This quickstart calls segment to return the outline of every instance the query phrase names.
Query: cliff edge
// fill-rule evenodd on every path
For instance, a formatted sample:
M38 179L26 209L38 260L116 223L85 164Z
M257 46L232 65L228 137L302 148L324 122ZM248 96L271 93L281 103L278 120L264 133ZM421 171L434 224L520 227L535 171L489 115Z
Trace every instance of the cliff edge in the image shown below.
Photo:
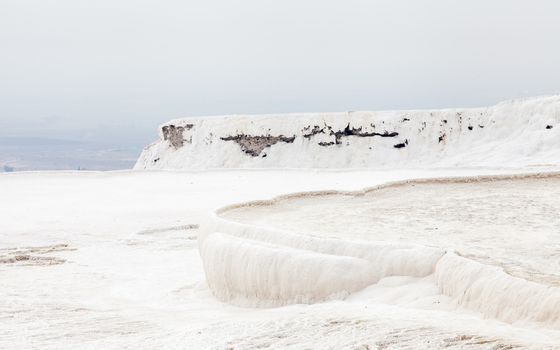
M556 165L560 163L560 95L501 102L493 107L462 109L393 111L358 111L335 113L312 113L182 118L170 121L159 127L159 140L145 147L134 169L202 169L225 168L367 168L410 167Z

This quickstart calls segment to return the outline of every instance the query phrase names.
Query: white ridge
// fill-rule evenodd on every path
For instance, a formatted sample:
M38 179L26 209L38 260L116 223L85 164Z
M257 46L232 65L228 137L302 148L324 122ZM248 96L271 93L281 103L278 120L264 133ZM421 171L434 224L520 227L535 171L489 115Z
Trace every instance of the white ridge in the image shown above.
M183 118L170 121L160 127L160 139L145 148L135 165L135 169L200 169L223 168L370 168L409 167L486 166L520 166L557 164L560 157L560 95L509 101L485 108L369 112L365 111L334 113L307 113Z

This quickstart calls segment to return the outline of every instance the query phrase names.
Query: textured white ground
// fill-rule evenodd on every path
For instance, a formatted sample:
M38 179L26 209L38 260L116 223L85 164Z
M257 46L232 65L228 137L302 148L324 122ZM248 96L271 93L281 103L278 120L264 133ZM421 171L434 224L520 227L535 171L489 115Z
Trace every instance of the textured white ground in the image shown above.
M533 178L463 183L419 183L379 189L363 195L349 195L335 194L282 200L273 205L242 207L224 212L222 216L236 221L296 232L311 236L350 239L413 243L442 249L453 248L460 254L483 263L501 267L510 275L552 286L560 286L560 186L560 175L548 178Z
M222 206L245 201L269 198L289 192L332 189L355 190L391 181L409 178L508 173L515 170L478 168L469 170L345 171L235 171L198 172L17 173L0 175L0 349L244 349L269 348L319 349L419 349L448 348L463 349L560 348L560 331L545 327L507 324L460 307L453 300L440 294L431 278L389 277L343 300L265 309L241 308L218 302L207 287L196 239L210 212ZM453 219L463 215L472 222L486 205L489 211L482 226L504 234L500 218L493 227L493 216L514 218L517 228L527 223L533 226L536 239L529 246L500 234L491 245L496 262L507 264L507 249L514 249L526 263L516 271L521 274L537 270L551 283L556 284L557 264L540 264L555 248L543 243L543 231L559 228L548 205L557 205L558 182L528 183L514 191L505 183L508 204L492 199L494 195L459 186L408 189L405 195L392 196L388 189L380 202L368 198L341 198L307 207L302 203L292 203L302 214L322 207L339 216L341 200L353 208L379 212L377 217L387 229L402 228L394 239L407 239L435 245L448 244L471 248L470 244L454 236L447 238L438 233L449 227L471 233L477 230L458 226ZM320 219L279 210L278 214L295 220L273 224L292 225L311 232ZM353 230L342 231L336 219L328 235L352 239L384 232L370 229L358 234ZM525 203L530 191L537 191L537 212L530 216L523 206L519 210L511 201ZM427 201L447 213L448 219L433 220L434 209L423 208L422 201ZM402 219L412 217L417 219L412 227L399 226ZM447 209L456 197L473 200ZM347 225L354 225L351 214L346 211ZM474 245L473 254L483 254ZM520 235L531 234L525 228ZM486 248L487 240L478 245ZM534 246L542 247L541 254Z

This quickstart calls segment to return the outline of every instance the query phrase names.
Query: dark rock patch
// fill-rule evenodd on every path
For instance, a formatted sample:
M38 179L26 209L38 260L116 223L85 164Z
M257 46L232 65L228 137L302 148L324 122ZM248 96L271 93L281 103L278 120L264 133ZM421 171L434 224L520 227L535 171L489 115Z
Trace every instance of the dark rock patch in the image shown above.
M169 141L172 146L176 149L182 147L185 141L183 135L183 131L191 129L193 126L193 124L187 124L184 126L166 125L162 127L162 132L164 140Z
M316 125L312 128L309 126L303 129L304 132L308 132L303 134L303 137L308 139L315 135L322 133L324 134L325 132L325 127L321 128L320 126Z
M372 137L376 136L385 137L395 137L399 135L397 132L389 132L385 131L384 133L372 132L362 132L362 127L356 128L351 128L349 122L345 129L336 131L331 131L331 135L335 135L335 144L341 144L341 138L350 136L365 137Z
M546 129L551 129L554 127L551 125L546 125Z
M251 156L255 157L259 156L262 151L266 148L271 146L279 142L293 143L296 136L288 137L281 135L277 136L265 135L255 135L237 134L239 135L222 137L220 139L224 141L234 141L240 146L242 151L247 154Z
M398 132L390 132L384 131L383 133L375 132L367 132L363 131L362 127L356 128L350 127L349 122L343 130L333 131L331 126L326 125L323 127L316 125L312 127L308 126L302 130L304 138L308 139L318 134L327 134L335 138L334 142L328 142L322 141L317 144L323 146L339 145L342 144L342 138L351 136L364 137L371 137L375 136L386 137L393 137L398 136ZM371 124L372 128L375 128L375 125Z
M468 126L468 130L473 130L473 126Z

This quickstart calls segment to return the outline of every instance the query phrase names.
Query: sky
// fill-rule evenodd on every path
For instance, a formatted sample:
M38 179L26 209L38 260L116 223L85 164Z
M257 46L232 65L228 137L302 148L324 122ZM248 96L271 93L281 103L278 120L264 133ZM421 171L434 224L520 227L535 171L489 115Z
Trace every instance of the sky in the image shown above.
M136 144L145 144L157 138L156 126L172 118L205 115L469 107L491 105L510 98L560 93L560 1L554 0L408 0L275 0L199 0L0 0L0 136L58 138Z

